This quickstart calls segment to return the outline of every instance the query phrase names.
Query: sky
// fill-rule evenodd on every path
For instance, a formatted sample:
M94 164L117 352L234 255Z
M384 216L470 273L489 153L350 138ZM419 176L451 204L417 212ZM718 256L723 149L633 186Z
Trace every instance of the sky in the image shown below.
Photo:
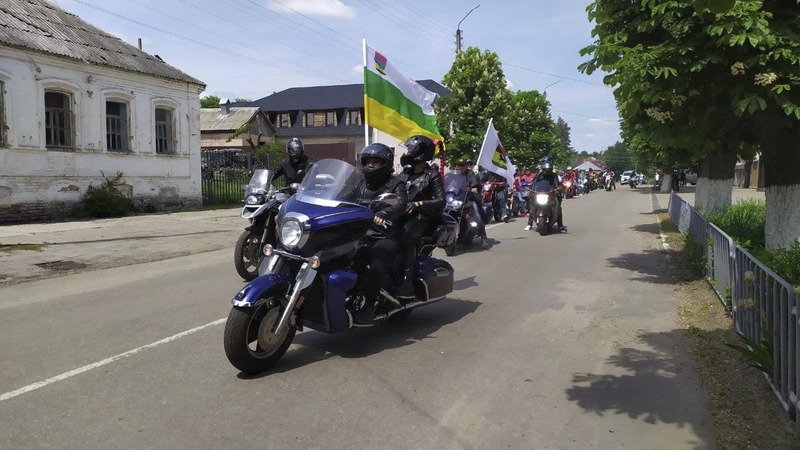
M200 96L213 95L223 98L246 98L255 100L292 87L363 83L362 39L394 62L405 75L416 80L431 79L440 82L451 66L456 52L455 35L458 28L462 30L462 49L472 46L498 53L511 90L535 90L546 93L554 120L561 116L570 126L572 146L578 151L602 151L619 140L619 121L612 89L602 84L602 72L587 76L576 69L585 59L578 50L592 43L591 28L585 9L591 0L496 0L470 3L457 0L49 0L55 4L134 46L141 37L144 52L159 55L165 62L204 82L208 88Z

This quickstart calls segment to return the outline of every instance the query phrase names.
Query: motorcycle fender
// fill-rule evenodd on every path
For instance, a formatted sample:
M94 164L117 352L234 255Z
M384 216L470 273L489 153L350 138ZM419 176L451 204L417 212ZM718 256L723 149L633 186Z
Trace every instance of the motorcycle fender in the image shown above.
M241 217L247 219L253 219L257 217L274 206L278 202L274 199L268 201L264 204L260 206L252 212L248 209L248 206L245 206L241 214Z
M545 217L550 216L545 208L537 208L536 213L536 217Z
M251 307L255 305L257 301L265 296L269 292L274 291L286 296L291 285L291 281L287 275L270 273L257 278L246 285L236 294L232 300L233 305L239 307Z

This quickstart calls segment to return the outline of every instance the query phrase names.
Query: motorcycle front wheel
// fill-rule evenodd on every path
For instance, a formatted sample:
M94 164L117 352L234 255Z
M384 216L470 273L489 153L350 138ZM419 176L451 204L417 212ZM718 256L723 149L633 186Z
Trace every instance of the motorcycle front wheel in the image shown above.
M238 238L235 247L234 262L237 273L246 281L250 281L254 279L258 276L258 268L263 258L261 247L261 235L250 231L245 230Z
M537 217L536 221L537 223L537 229L538 233L542 236L546 235L548 230L548 219L545 217Z
M283 310L281 302L277 298L271 297L260 300L254 307L233 307L227 319L224 334L224 347L226 355L233 366L245 373L254 374L264 371L274 366L287 350L295 335L296 329L290 325L285 326L281 333L273 334L272 330L280 320Z

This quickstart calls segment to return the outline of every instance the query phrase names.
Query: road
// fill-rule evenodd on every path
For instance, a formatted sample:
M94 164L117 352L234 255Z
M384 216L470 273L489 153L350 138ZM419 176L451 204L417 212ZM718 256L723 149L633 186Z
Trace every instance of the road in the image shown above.
M232 267L229 249L0 287L0 448L414 448L713 448L711 418L675 319L677 301L653 212L654 197L649 190L623 188L613 192L598 192L563 203L568 232L544 237L523 230L524 218L489 228L494 247L484 253L476 248L445 258L456 268L455 290L446 300L414 311L406 322L330 335L312 331L300 332L275 371L253 379L241 375L226 361L221 336L231 297L242 285ZM658 195L657 208L666 208L666 195Z

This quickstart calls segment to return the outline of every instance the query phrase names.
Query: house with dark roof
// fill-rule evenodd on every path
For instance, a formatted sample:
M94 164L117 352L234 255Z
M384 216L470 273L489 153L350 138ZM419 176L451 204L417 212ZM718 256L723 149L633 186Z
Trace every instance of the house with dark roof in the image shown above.
M121 171L124 175L124 193L140 205L151 205L159 209L172 209L201 203L200 160L200 93L206 88L203 82L63 10L46 0L3 0L0 4L0 160L0 223L41 220L64 216L92 184L98 185Z
M276 135L276 130L263 111L257 107L233 107L229 102L218 108L200 108L201 136L201 149L206 150L224 149L229 150L247 150L251 151ZM237 133L240 129L243 133Z
M291 88L246 104L246 106L258 106L275 126L278 138L285 139L296 137L302 139L307 149L316 157L325 156L323 149L344 148L355 158L356 151L364 146L364 92L363 84L302 87ZM431 80L416 81L427 89L441 96L447 96L452 93L438 82ZM376 130L372 138L373 142L381 142L393 147L397 145L398 140Z

